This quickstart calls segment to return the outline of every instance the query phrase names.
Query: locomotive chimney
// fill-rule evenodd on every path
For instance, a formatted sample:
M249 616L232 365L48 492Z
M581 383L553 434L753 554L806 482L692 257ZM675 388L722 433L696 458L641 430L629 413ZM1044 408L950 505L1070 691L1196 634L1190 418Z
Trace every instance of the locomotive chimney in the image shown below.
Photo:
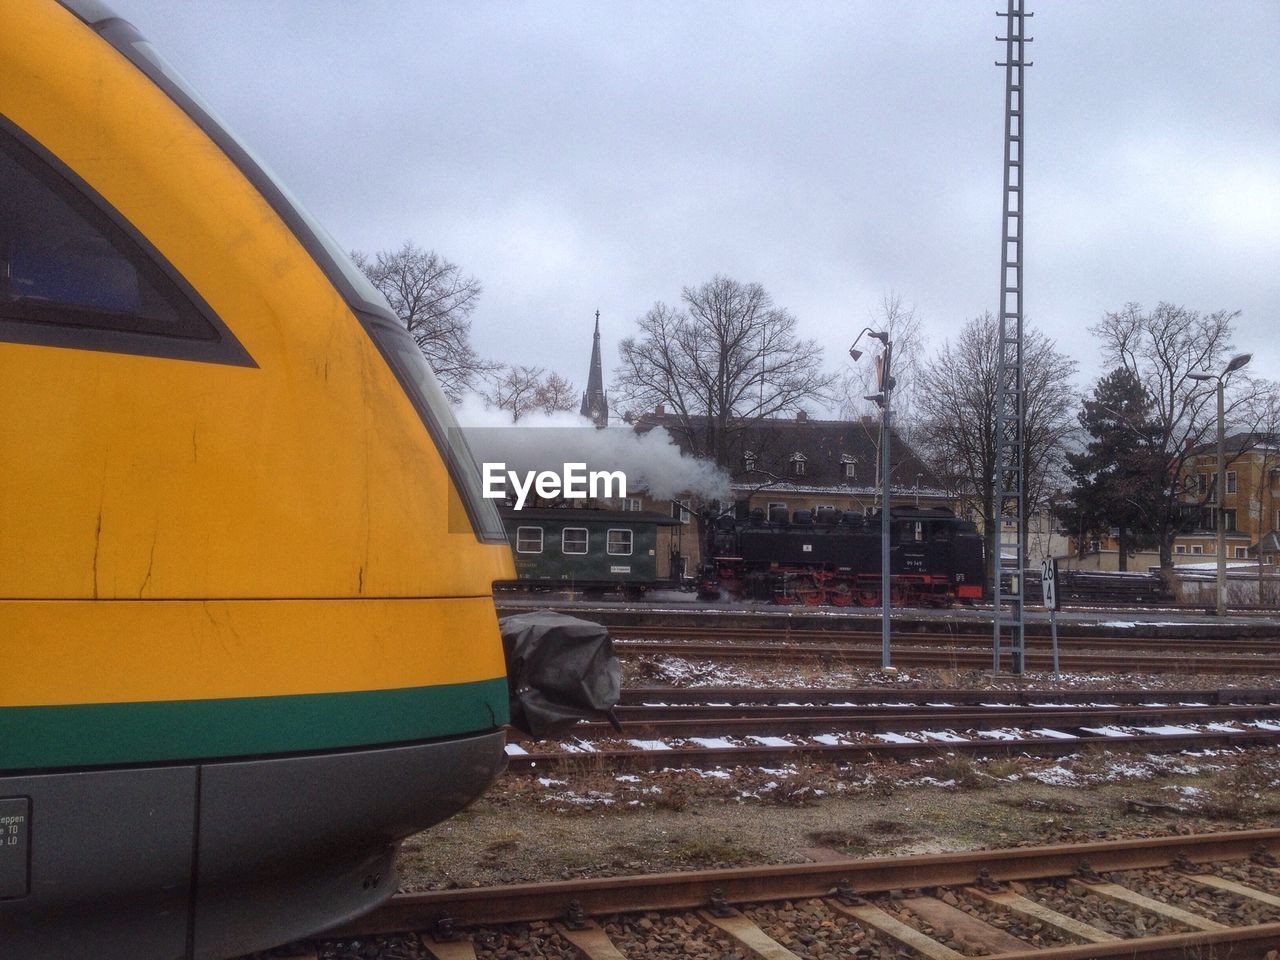
M807 421L807 412L803 410L798 410L796 417L797 422L803 423L803 422Z
M661 403L656 404L654 413L656 417L661 417L665 415L664 405Z

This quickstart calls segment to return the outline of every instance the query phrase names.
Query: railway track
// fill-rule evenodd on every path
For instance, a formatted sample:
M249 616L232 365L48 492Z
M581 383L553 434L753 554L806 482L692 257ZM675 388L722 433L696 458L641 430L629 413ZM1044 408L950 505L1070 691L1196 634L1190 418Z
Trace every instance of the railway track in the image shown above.
M979 956L1011 960L1080 960L1109 957L1166 960L1213 957L1262 960L1280 945L1280 830L1273 829L902 857L848 859L828 851L819 862L475 888L394 895L385 905L328 935L367 942L378 935L407 934L440 960L470 960L493 955L484 945L500 941L510 956L540 956L543 947L568 948L587 960L615 960L705 952L681 949L695 938L725 956L794 960L815 956L884 958L903 956L943 960Z
M1191 689L1162 688L1158 690L1135 688L1081 689L1042 689L905 688L733 687L704 686L694 687L651 687L629 686L620 691L623 706L654 704L676 705L727 704L742 706L757 704L799 704L884 705L918 706L943 703L956 704L1042 705L1106 703L1152 705L1163 704L1280 704L1280 688L1258 688L1234 687Z
M678 656L687 658L774 661L856 666L878 666L881 662L880 646L824 642L755 642L683 640L617 639L614 646L618 653ZM1062 651L1058 660L1062 671L1120 673L1133 671L1157 673L1200 673L1266 675L1280 669L1280 656L1265 654L1229 654L1209 649L1162 653L1127 652L1123 649L1110 653ZM895 666L946 669L991 669L991 651L977 646L946 646L933 639L928 645L895 643L892 656ZM1035 671L1052 670L1052 657L1046 641L1028 647L1025 668ZM618 636L616 627L610 631ZM665 632L650 630L650 634Z
M951 706L913 707L896 706L772 705L737 706L706 704L702 705L620 706L614 710L626 733L648 737L739 736L752 734L807 735L840 730L868 733L935 729L988 730L1012 727L1024 728L1047 725L1069 729L1110 726L1162 726L1185 724L1273 721L1280 732L1280 705L1269 704L1146 706L1082 706L1072 707L1018 706L955 707ZM578 739L594 739L618 735L608 722L580 722L572 731Z
M852 762L936 757L947 752L995 756L1002 755L1061 756L1098 746L1161 752L1268 746L1280 742L1280 703L1270 702L1215 704L1202 701L1116 704L1097 696L1093 702L1070 704L949 704L800 702L748 703L712 702L690 703L626 702L615 711L624 728L621 736L608 723L581 723L565 741L516 740L508 744L508 768L516 772L542 772L562 766L600 765L612 769L710 768L795 762Z
M785 626L744 627L735 625L621 625L610 625L611 636L620 639L717 642L727 640L760 644L874 645L878 651L881 640L880 629L842 629L796 628ZM1136 651L1166 651L1181 655L1234 655L1251 654L1280 657L1280 638L1241 637L1230 639L1208 639L1189 637L1171 637L1117 636L1112 633L1073 633L1063 630L1059 635L1059 646L1062 651L1121 648ZM894 648L939 647L990 647L991 637L989 629L981 633L968 630L922 632L913 630L895 630L891 638Z

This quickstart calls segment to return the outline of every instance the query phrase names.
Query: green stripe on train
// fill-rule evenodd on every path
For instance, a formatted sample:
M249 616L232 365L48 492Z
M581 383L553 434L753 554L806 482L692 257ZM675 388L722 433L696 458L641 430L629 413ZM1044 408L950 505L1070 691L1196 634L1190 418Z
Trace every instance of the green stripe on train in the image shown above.
M48 768L277 754L423 740L492 729L508 721L507 681L502 677L487 680L399 689L241 698L20 707L0 707L0 769Z

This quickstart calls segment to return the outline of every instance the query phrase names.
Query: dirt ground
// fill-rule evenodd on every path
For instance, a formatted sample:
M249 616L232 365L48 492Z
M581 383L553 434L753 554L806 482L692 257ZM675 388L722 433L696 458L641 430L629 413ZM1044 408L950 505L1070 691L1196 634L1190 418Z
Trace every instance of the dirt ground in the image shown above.
M1153 755L1096 749L1058 760L1004 759L977 762L956 754L904 764L821 765L708 772L676 770L647 774L619 774L587 766L547 778L507 774L472 808L405 843L400 859L401 889L416 890L804 860L804 848L825 847L853 856L898 855L992 847L1274 826L1280 823L1280 749L1257 749L1190 755Z

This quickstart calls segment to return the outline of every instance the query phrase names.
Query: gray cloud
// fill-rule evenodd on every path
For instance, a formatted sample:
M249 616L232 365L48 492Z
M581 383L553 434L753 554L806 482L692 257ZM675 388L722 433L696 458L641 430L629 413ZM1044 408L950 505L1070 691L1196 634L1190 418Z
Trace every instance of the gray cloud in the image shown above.
M763 283L827 348L833 366L886 290L919 307L933 345L997 302L1003 85L992 3L380 3L115 0L115 5L162 49L346 245L374 250L410 238L441 251L481 279L486 291L474 316L476 345L490 357L556 367L580 384L585 378L592 313L600 307L607 352L651 303L720 272ZM1046 0L1036 3L1027 94L1027 311L1093 376L1101 362L1085 328L1128 300L1169 300L1204 310L1240 308L1239 347L1255 351L1257 372L1280 377L1280 80L1280 8L1273 0L1153 3Z

